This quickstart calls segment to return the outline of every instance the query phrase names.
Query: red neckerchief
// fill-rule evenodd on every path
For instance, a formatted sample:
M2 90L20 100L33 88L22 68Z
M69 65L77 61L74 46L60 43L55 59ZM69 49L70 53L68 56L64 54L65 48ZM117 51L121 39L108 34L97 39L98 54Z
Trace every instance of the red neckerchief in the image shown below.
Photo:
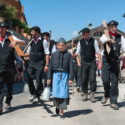
M35 38L35 43L39 42L38 41L38 37L36 40Z
M0 37L0 41L3 42L5 38L6 37Z
M115 33L109 32L110 35L114 37L116 37L116 34L118 33Z

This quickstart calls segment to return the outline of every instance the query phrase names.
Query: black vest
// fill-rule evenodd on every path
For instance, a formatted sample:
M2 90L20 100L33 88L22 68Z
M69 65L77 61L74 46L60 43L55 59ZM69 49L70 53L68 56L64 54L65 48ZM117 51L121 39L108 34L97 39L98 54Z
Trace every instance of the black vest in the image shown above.
M6 66L10 65L13 65L15 60L15 49L13 47L9 47L10 43L9 39L5 39L5 44L4 42L3 48L1 44L0 45L0 65L8 65Z
M73 62L76 63L77 63L77 62L76 58L73 58ZM75 54L77 49L74 49L73 54Z
M111 44L111 50L109 54L107 53L106 48L106 42L104 45L104 55L109 58L116 59L120 56L121 42L120 44L121 40L121 35L120 34L116 34L116 36L114 40L116 43ZM110 34L110 38L113 39L113 38Z
M50 41L49 52L50 50L50 56L52 53L52 49L55 43L53 42L55 41Z
M94 38L90 38L88 42L88 43L87 45L84 39L80 40L81 50L81 62L90 62L94 60L95 58L95 50L94 43L95 39Z
M30 56L31 61L37 61L35 62L42 61L43 61L45 57L43 45L43 38L40 39L42 40L37 40L39 41L35 44L34 40L31 45L31 49Z

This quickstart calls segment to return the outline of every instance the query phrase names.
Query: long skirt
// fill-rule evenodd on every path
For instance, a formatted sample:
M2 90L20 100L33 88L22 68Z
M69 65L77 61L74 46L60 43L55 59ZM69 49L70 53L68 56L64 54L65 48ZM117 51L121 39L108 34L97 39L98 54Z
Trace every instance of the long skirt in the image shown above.
M69 94L68 85L69 87L68 83L69 79L68 74L68 72L54 72L53 76L53 80L52 84L53 88L52 91L53 89L52 96L54 97L53 102L54 100L54 104L57 108L62 109L67 109L67 105L69 104Z
M63 98L53 98L53 100L54 106L55 106L59 109L64 109L62 110L66 109L65 110L67 109L67 105L69 105L69 100L71 99L67 98L65 99Z

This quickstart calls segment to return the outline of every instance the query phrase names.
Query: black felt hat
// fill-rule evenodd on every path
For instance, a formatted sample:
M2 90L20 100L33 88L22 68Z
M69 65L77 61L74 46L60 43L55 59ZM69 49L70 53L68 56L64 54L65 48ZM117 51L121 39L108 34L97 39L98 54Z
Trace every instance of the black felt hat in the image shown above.
M73 41L75 42L73 43L78 43L79 40L77 39Z
M84 28L78 33L85 32L90 32L90 29L88 28Z
M4 22L0 22L0 27L3 27L8 28L8 27L7 23Z
M113 25L117 26L118 24L118 22L114 20L113 20L109 22L108 25L109 26Z
M41 30L38 26L34 26L30 29L33 30L38 31L40 34Z
M49 37L51 35L47 32L43 32L43 35L45 35Z

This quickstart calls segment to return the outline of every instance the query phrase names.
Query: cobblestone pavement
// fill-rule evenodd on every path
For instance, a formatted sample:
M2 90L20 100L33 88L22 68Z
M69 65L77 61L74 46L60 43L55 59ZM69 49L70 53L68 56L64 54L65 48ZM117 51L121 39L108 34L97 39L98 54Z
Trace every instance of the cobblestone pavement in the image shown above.
M65 125L63 124L72 125L120 125L124 125L125 123L125 102L124 98L125 92L125 85L123 84L119 84L119 96L118 103L120 107L120 108L117 112L110 108L110 106L109 99L108 102L104 105L102 105L100 101L104 93L103 92L103 88L102 83L100 78L97 78L97 87L98 85L97 91L95 95L95 97L97 101L94 105L89 100L85 102L82 101L82 99L81 92L77 92L75 86L74 89L74 97L72 94L72 87L68 88L70 89L70 104L65 112L65 119L61 120L58 115L57 117L55 114L55 108L53 105L52 99L48 102L43 101L42 100L40 104L32 104L28 101L29 95L28 88L26 84L14 84L14 97L12 101L12 105L13 109L11 112L4 111L3 115L0 116L0 124L3 125L53 125Z

